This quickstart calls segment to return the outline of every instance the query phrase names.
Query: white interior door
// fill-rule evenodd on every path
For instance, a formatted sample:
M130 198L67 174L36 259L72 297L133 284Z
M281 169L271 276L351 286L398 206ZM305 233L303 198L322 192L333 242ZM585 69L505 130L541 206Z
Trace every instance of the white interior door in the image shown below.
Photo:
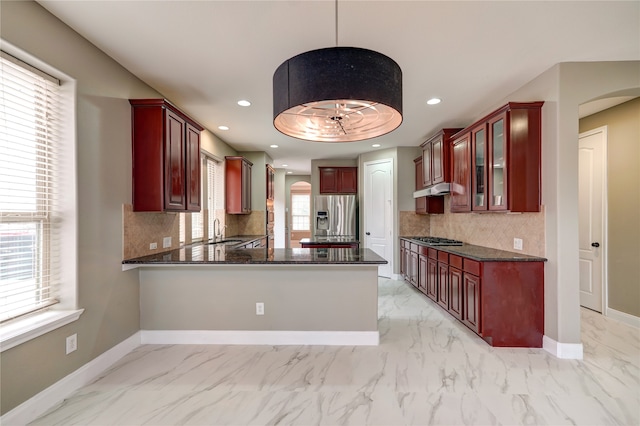
M392 207L393 195L392 191L393 185L393 166L392 159L378 160L364 163L364 210L363 214L364 230L364 247L369 248L389 262L385 265L380 265L378 275L384 277L390 277L393 270L393 238L392 234L393 224L393 211Z
M606 193L606 126L580 134L579 139L579 263L580 305L602 313L603 305L603 286L606 286L605 275L605 243Z

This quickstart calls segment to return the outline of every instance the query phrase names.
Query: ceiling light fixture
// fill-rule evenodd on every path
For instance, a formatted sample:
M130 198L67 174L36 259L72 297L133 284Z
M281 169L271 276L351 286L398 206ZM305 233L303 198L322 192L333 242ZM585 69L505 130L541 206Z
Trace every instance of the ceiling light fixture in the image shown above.
M275 144L270 145L271 148L278 148L279 146Z
M247 107L251 105L251 102L247 100L240 100L236 103L240 106Z
M441 99L439 98L432 98L427 101L428 106L429 105L435 105L440 103L441 101Z
M372 147L376 148L382 146L379 144L372 144Z
M367 49L352 47L338 47L338 4L335 0L335 27L336 47L308 51L288 59L277 68L273 76L273 122L276 129L286 135L304 140L324 142L350 142L368 139L383 135L396 129L402 122L402 70L396 62L383 54Z
M229 127L227 126L222 125L217 127L219 128L217 129L225 131L229 130Z
M288 167L288 164L283 164L282 167Z

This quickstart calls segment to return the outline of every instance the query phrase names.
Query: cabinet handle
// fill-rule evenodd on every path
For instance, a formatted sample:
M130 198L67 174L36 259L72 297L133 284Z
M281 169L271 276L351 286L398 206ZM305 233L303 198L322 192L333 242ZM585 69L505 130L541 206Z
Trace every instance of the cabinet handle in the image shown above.
M601 245L597 242L594 242L590 245L593 247L597 248Z

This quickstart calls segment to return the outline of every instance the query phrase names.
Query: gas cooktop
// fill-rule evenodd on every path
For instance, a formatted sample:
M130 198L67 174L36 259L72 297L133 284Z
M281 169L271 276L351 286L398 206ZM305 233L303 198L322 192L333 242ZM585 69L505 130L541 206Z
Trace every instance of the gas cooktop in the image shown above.
M461 241L438 237L412 237L412 239L419 241L431 246L460 246L464 243Z

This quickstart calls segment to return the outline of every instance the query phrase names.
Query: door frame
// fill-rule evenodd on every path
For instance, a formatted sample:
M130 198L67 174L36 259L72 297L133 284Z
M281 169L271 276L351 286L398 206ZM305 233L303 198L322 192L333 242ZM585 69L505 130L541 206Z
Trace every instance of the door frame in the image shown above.
M396 204L394 188L395 172L395 167L394 158L385 158L367 161L363 162L362 181L362 185L359 187L363 188L361 204L363 213L362 214L363 223L360 232L364 242L365 239L366 241L365 234L367 219L367 213L364 207L364 199L367 195L365 192L366 189L365 184L367 167L379 163L390 163L390 175L391 181L389 185L390 191L391 205L389 219L389 226L391 231L391 235L389 239L391 252L390 259L388 259L388 263L390 270L390 278L395 279L394 271L396 247L395 228L395 219L396 221L395 208ZM362 245L362 247L366 247L366 245Z
M599 127L578 134L578 144L581 138L590 136L598 133L602 134L603 167L602 174L602 182L599 182L602 189L602 213L601 217L602 223L602 240L601 244L602 264L602 280L601 290L602 310L601 314L604 316L609 316L608 295L608 132L608 125ZM577 300L580 304L580 299Z

